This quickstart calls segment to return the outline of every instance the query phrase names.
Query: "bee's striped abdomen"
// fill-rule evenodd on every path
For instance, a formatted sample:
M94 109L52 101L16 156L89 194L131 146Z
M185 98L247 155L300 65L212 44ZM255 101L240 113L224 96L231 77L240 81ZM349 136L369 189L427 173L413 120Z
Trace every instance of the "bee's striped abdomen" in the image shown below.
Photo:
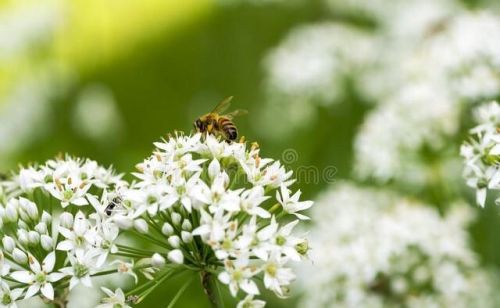
M219 124L221 128L221 129L225 134L227 139L231 141L233 141L237 139L238 133L237 129L233 122L225 117L221 117L220 119L219 117Z

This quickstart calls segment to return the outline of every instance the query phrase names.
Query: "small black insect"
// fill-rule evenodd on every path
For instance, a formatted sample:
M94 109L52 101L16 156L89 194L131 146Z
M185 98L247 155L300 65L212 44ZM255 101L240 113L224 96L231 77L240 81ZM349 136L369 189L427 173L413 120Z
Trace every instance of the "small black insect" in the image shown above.
M117 196L118 197L114 197L108 204L105 209L105 213L109 216L111 215L114 208L122 203L122 201L123 201L121 197Z

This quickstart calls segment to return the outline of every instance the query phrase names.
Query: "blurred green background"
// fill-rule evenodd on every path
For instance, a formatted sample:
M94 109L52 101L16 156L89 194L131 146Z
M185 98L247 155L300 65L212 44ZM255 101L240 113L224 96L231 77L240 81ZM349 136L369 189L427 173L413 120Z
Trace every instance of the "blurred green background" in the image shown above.
M194 118L212 109L217 102L228 96L234 96L233 108L249 109L249 115L236 120L240 132L247 140L259 142L264 156L279 158L286 149L295 149L299 156L292 166L336 167L338 180L351 177L353 158L352 141L367 111L374 106L364 103L353 93L341 104L321 108L316 119L300 130L290 126L292 133L289 137L271 140L257 128L259 115L264 107L263 72L262 60L268 51L279 43L292 28L298 25L332 18L320 1L310 0L258 5L238 1L182 0L111 1L87 0L62 1L0 1L0 144L0 169L5 171L30 162L43 161L61 152L92 158L106 165L112 164L121 172L132 172L134 165L150 154L153 142L175 130L190 131ZM496 208L490 207L478 213L482 217L474 227L475 245L486 263L500 265L500 250L496 236L500 231L500 223ZM145 301L141 307L165 307L180 284L178 280L174 280ZM180 307L210 306L197 282L193 284L179 302ZM314 198L328 183L298 183L306 198ZM269 307L289 306L294 300L274 300L269 296ZM277 113L271 117L286 123L287 119ZM471 198L473 193L464 187L464 194Z
M325 118L296 137L278 143L269 141L254 130L252 123L262 105L262 58L269 49L278 43L292 26L320 18L323 11L321 5L294 3L287 5L220 4L207 0L151 1L55 1L46 3L6 1L2 2L2 17L11 16L19 31L49 7L49 18L56 25L45 25L48 33L36 33L39 38L0 59L0 110L2 118L14 116L24 120L14 125L25 126L17 137L16 130L4 130L12 137L4 139L13 143L9 151L0 151L0 165L3 172L22 164L46 160L61 152L92 158L105 165L113 165L121 172L134 171L133 166L150 154L153 142L175 130L190 131L196 117L211 110L219 101L230 95L234 95L233 108L249 109L249 115L236 120L241 134L260 143L265 155L279 158L283 149L294 148L301 154L296 164L346 166L340 173L348 174L349 151L338 152L338 148L347 148L360 113L355 111L353 118L346 117L353 105L346 104L342 114L332 111L324 114ZM176 292L180 277L147 299L141 306L165 307ZM196 281L178 303L180 307L210 306L198 282ZM333 130L326 127L332 118L336 127L351 127L339 130L338 143L327 150L321 139L330 138ZM312 186L302 188L307 196L313 196L321 187ZM113 116L99 118L107 110L112 110ZM30 109L36 110L38 114L26 116ZM35 88L23 87L27 84L36 83ZM24 110L14 110L11 105L17 105ZM87 113L86 119L81 119L80 113ZM29 92L24 95L16 95L20 91ZM228 306L235 304L228 298ZM103 101L94 104L85 101ZM277 119L287 121L276 114Z

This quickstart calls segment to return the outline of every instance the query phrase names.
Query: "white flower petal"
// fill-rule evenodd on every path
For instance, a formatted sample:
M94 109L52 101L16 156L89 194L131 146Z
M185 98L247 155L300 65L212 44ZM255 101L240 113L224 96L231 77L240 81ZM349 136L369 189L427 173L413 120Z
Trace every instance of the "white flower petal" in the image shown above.
M54 290L51 284L49 283L45 283L40 289L42 294L48 299L53 300L54 298Z
M12 272L10 275L11 278L22 283L26 283L27 284L32 282L34 278L34 276L31 272L25 271L15 271L17 272Z

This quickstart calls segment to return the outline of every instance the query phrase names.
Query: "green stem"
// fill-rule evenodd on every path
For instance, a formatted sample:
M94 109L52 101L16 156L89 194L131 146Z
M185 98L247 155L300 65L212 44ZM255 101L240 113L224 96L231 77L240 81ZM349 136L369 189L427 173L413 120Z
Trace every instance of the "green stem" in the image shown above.
M280 208L281 204L279 203L274 204L269 210L269 214L270 213L272 214L273 213Z
M173 308L175 304L187 288L191 282L192 280L192 278L191 278L182 286L172 300L167 307L168 308Z
M117 248L118 247L120 251L127 253L137 253L142 255L143 254L151 256L157 252L145 250L127 246L117 244Z
M211 273L206 271L202 271L201 273L200 271L200 278L203 289L209 300L213 308L219 308L219 307L216 296L213 289L212 282L212 275Z
M152 242L157 245L161 247L163 247L168 248L166 243L163 242L151 236L146 236L138 232L133 232L139 237L140 237L145 240L149 242Z

